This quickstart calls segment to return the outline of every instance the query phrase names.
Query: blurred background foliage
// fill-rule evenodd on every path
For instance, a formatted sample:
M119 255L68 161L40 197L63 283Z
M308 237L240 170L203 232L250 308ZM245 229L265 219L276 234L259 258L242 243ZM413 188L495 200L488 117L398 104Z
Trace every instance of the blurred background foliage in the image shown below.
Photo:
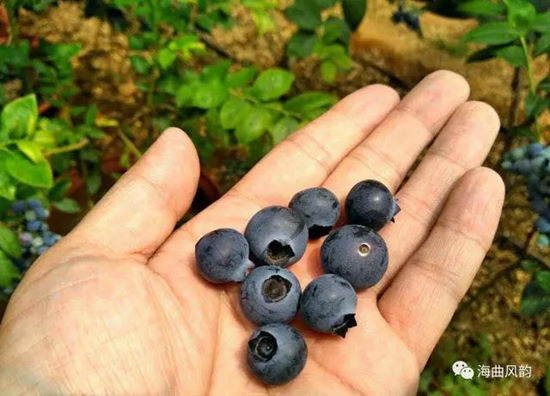
M486 164L500 172L509 187L499 233L473 285L423 373L419 391L422 395L550 395L550 246L550 0L429 0L425 2L370 0L330 0L88 0L84 1L30 0L4 0L0 5L0 288L5 301L33 261L68 232L127 168L133 164L164 129L174 125L186 129L197 147L203 167L198 192L188 218L218 198L277 143L327 110L341 97L369 83L388 83L403 95L427 73L443 67L463 74L471 84L473 98L489 102L501 115L502 129ZM471 365L512 364L533 366L531 379L475 379L470 382L454 376L450 367L455 360L465 360Z

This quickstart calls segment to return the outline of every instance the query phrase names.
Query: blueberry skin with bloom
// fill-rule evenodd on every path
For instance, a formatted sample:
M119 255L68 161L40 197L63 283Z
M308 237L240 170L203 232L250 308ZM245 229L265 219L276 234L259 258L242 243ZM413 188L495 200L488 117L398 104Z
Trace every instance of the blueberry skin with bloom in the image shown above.
M400 209L388 188L381 183L375 180L366 180L358 183L350 190L345 202L345 206L348 222L350 224L357 224L365 226L377 231L381 229L387 222L394 221L394 217L400 210Z
M248 319L257 324L278 323L286 323L291 321L295 317L298 310L301 293L301 288L298 280L289 270L274 266L263 266L255 269L246 277L241 286L240 304L243 312Z
M321 258L322 266L325 272L335 274L340 276L347 280L355 289L363 289L371 287L380 281L387 269L388 263L388 252L386 244L382 238L374 231L366 227L359 225L347 225L330 233L323 243L321 250Z
M328 234L340 217L340 205L337 197L332 192L325 188L319 187L304 190L294 195L289 204L290 208L295 210L301 214L308 229L309 239L316 239Z
M250 256L253 262L259 265L272 265L279 266L284 268L297 262L304 254L307 246L308 236L308 231L302 216L297 212L289 208L281 206L270 206L261 210L252 217L247 226L244 234L250 246Z
M303 338L299 332L293 328L285 324L278 323L265 325L255 330L248 341L248 355L247 360L250 371L262 382L269 385L278 385L286 383L297 377L304 367L307 359L308 353L307 346Z
M249 259L249 248L248 243L242 234L234 229L223 228L211 232L202 237L197 243L195 247L195 253L196 261L199 271L204 278L214 283L240 282L245 279L248 270L254 267L253 263Z
M345 337L348 329L356 326L355 314L357 302L357 295L351 284L341 277L333 274L325 274L315 279L307 286L302 295L300 306L302 316L306 324L313 330L324 333L330 333Z

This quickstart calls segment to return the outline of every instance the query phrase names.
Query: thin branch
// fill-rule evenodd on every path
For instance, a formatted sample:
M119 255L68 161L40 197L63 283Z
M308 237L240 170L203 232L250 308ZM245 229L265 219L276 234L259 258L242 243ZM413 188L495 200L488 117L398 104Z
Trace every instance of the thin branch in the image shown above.
M70 145L54 148L45 152L43 155L48 156L66 153L74 151L79 150L88 145L89 144L89 140L85 138L78 142Z
M132 141L118 128L116 130L117 135L118 135L125 145L137 158L141 158L142 154Z

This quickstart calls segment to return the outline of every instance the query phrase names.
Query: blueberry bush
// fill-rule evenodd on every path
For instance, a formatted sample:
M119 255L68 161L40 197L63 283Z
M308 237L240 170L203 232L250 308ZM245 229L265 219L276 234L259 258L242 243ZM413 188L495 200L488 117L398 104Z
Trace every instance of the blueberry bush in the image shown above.
M550 247L550 146L546 145L543 138L544 132L550 131L550 126L542 127L540 120L541 115L550 108L550 74L536 82L534 72L534 63L550 55L550 3L544 1L516 0L500 0L496 1L484 0L439 0L427 2L423 9L408 6L402 0L392 18L397 23L404 22L412 29L420 32L421 28L418 17L422 12L431 12L451 18L476 18L479 22L478 26L464 35L461 41L476 45L476 50L468 55L467 62L478 62L499 58L513 66L517 75L524 73L528 86L528 91L523 104L525 117L519 122L514 121L501 131L511 137L522 136L528 143L513 149L504 155L502 165L503 170L509 173L521 176L526 187L532 211L536 214L532 232L528 237L524 250L528 250L530 239L535 238L540 247ZM546 266L540 262L533 274L533 279L524 291L521 306L522 314L528 316L545 312L550 306L550 292Z

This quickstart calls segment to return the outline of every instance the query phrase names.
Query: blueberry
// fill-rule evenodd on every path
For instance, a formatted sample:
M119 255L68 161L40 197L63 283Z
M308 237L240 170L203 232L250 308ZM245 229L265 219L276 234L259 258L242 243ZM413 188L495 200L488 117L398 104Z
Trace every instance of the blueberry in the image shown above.
M27 202L18 200L18 201L13 202L13 203L11 206L11 210L16 214L21 215L25 213L27 211L28 207L28 206Z
M315 279L307 286L302 295L300 306L302 316L305 322L311 329L325 333L333 333L344 338L349 328L356 327L355 313L357 302L357 295L350 283L341 277L333 274L326 274Z
M31 210L27 210L25 213L25 219L29 221L32 221L37 220L37 217L35 212Z
M27 232L23 232L18 235L19 242L22 247L28 247L31 245L33 237L31 233Z
M284 268L298 261L303 255L306 249L308 238L308 231L304 221L299 213L291 209L280 206L271 206L261 210L252 217L247 226L244 234L250 246L251 259L258 265L276 265Z
M44 253L48 250L49 246L44 246L46 245L42 246L41 246L36 249L37 256L38 255L40 255Z
M43 246L44 242L42 238L38 236L36 237L34 237L31 243L32 246L36 248Z
M297 330L285 324L269 324L256 329L251 336L248 342L248 365L252 373L261 381L266 384L273 385L278 385L288 382L297 377L304 367L306 362L308 353L306 344L303 338Z
M550 246L550 238L549 236L544 234L540 234L538 237L537 242L538 246L543 247L545 247Z
M28 205L31 209L35 211L42 208L42 203L37 199L32 199L28 200Z
M345 203L347 216L349 224L359 224L370 228L376 231L380 229L389 221L394 221L394 217L400 210L400 209L388 188L378 181L372 180L366 180L358 183L352 188L347 197Z
M537 156L543 151L544 147L541 143L533 143L527 146L527 152L531 157L535 157Z
M541 217L540 217L535 221L535 225L538 230L543 234L550 233L550 222Z
M286 323L292 320L296 315L298 309L301 293L301 288L298 280L289 270L274 266L263 266L255 269L246 277L241 287L241 307L246 317L250 320L258 324L277 323Z
M294 195L289 204L290 208L295 210L301 214L308 229L309 239L316 239L328 234L338 220L340 215L340 205L337 197L332 192L325 188L319 187L304 190Z
M39 231L41 226L41 222L37 220L32 220L34 221L27 221L26 224L26 230L31 232L35 232Z
M242 234L233 229L223 228L211 232L202 237L197 243L195 247L195 252L196 260L199 271L204 278L214 283L239 282L244 281L248 269L255 267L248 258L249 254L249 248L248 243Z
M514 168L516 172L520 174L525 175L529 173L531 169L531 161L528 159L522 159L518 161L517 161Z
M388 253L386 245L383 239L374 231L366 227L358 225L347 225L333 232L324 240L321 250L321 260L324 271L341 276L349 282L357 289L363 289L371 287L380 281L387 269L388 261Z
M49 211L40 206L34 209L33 209L38 219L44 220L45 219L49 216Z

